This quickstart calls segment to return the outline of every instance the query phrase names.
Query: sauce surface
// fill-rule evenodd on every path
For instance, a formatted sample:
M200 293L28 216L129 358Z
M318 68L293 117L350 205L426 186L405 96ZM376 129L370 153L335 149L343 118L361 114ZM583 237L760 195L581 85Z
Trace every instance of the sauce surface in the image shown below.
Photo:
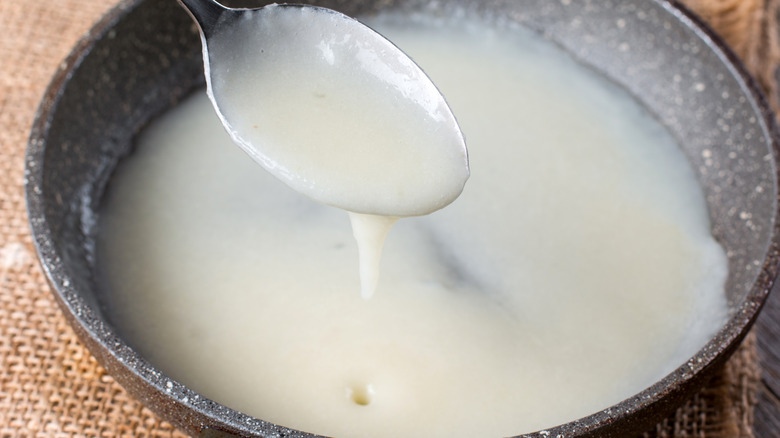
M310 432L339 437L499 437L546 428L590 414L637 393L687 360L721 326L727 310L723 290L727 267L724 252L710 235L707 209L695 177L670 134L625 93L542 40L517 29L459 20L384 16L370 23L415 58L447 97L468 139L472 176L458 201L432 215L398 221L386 244L377 296L368 301L358 298L357 250L342 211L307 200L260 169L230 142L202 93L163 116L140 136L137 151L118 170L103 213L99 260L110 287L105 303L112 321L139 351L164 372L210 398L259 418Z

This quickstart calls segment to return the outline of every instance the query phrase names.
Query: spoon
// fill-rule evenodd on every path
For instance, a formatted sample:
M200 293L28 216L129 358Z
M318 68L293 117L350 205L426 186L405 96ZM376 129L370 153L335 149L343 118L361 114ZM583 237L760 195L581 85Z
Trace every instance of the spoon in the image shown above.
M358 248L362 297L371 298L377 286L382 248L388 232L399 217L425 215L446 206L459 196L469 175L468 159L463 135L446 101L423 71L396 46L360 22L335 11L314 6L274 4L257 9L230 9L210 0L179 0L194 18L201 30L207 91L218 116L236 144L263 167L293 189L317 201L348 211Z
M223 124L236 144L272 174L297 191L317 201L352 212L397 217L428 214L449 204L460 194L469 174L467 153L462 133L445 99L427 76L408 56L386 39L358 21L330 9L306 5L270 5L256 9L231 9L211 0L178 0L197 22L201 33L208 94Z

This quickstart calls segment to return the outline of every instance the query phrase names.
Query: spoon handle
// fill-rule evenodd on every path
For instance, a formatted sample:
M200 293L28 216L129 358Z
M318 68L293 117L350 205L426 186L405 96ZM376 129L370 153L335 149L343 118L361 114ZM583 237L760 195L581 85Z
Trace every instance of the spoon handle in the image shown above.
M178 0L181 5L186 9L196 22L204 36L208 36L219 21L222 15L230 9L213 0Z

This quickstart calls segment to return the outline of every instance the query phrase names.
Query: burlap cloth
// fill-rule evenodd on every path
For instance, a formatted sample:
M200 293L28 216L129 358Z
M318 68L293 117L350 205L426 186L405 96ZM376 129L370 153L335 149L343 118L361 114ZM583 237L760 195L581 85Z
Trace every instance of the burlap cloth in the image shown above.
M23 156L35 110L55 69L79 38L116 0L73 0L45 1L0 0L0 437L162 437L183 436L128 395L96 362L76 338L53 299L37 261L28 228L23 195ZM752 437L752 422L760 371L758 367L754 336L751 335L721 373L702 391L645 437ZM776 19L779 0L687 0L687 4L711 24L737 52L773 98L773 103L778 109L774 74L778 61L778 51Z

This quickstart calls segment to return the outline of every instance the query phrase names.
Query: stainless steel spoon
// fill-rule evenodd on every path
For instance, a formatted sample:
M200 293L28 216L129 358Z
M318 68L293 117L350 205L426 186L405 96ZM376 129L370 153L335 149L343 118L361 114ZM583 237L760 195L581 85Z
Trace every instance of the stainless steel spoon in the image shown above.
M468 159L463 135L446 101L425 73L402 51L382 36L358 21L333 10L309 5L271 5L255 9L230 9L212 0L179 0L197 22L201 32L205 71L209 95L220 118L235 142L268 171L294 189L317 201L353 212L403 217L427 214L447 205L459 195L468 176ZM416 175L432 174L443 167L453 169L445 184L416 186L405 193L431 193L423 201L403 206L387 194L404 192L393 185L404 181L392 181L399 169ZM362 179L351 180L354 166L345 166L357 154L373 154L374 167L362 170ZM385 141L396 133L412 132L409 138L424 138L424 146L405 147L413 141ZM281 69L275 66L291 64L288 53L300 50L305 61ZM301 121L291 131L267 134L290 120ZM351 93L363 100L349 108L338 99ZM346 201L333 193L355 192L358 187L364 194ZM312 109L322 103L324 98L339 102L317 113ZM356 147L343 147L362 132L365 139ZM247 123L247 114L260 107L261 113ZM279 90L287 94L272 101L267 96ZM308 60L313 58L314 73L300 72L310 66ZM292 103L294 94L311 97L311 101L300 99ZM257 91L275 80L269 91ZM262 125L273 116L282 119ZM287 76L296 78L276 84ZM371 94L376 90L381 90L379 98ZM330 85L345 82L340 89ZM344 125L340 131L328 127ZM323 91L313 88L316 81ZM291 136L297 141L285 144Z

